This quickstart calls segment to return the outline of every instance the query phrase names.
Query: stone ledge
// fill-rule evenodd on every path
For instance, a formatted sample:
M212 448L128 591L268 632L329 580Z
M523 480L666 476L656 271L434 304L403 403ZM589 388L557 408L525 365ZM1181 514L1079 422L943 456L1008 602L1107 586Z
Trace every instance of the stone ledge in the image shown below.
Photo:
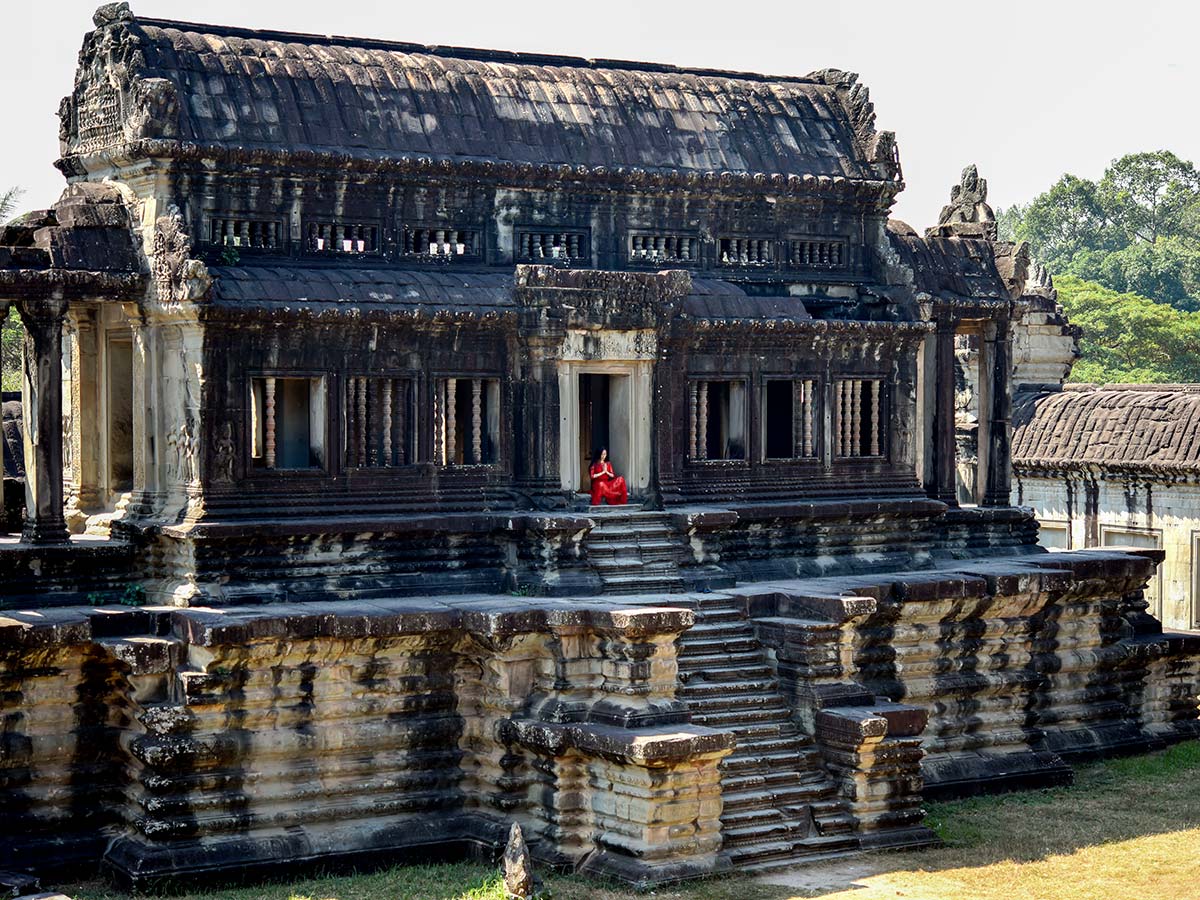
M335 534L389 534L486 533L501 531L520 533L531 530L544 531L571 531L586 530L592 526L593 520L584 515L507 512L503 513L463 512L465 513L405 514L374 516L329 516L321 518L300 518L277 520L255 519L234 519L222 521L203 521L157 527L156 531L166 537L183 540L215 540L250 537L284 537Z
M609 725L593 724L563 724L539 722L525 719L513 719L502 725L502 729L511 731L511 737L522 745L538 752L557 757L572 749L621 764L632 764L649 768L671 766L704 757L719 758L731 752L735 744L735 737L732 733L695 725L685 725L654 728L627 729Z

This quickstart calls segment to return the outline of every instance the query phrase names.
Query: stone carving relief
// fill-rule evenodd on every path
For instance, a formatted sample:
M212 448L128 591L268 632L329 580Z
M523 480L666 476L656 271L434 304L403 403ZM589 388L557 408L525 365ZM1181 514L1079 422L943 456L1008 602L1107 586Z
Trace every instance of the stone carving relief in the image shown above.
M962 223L995 223L994 212L987 202L987 181L979 176L976 167L973 163L963 170L960 183L952 188L950 203L943 208L939 217L939 225Z
M157 218L152 246L152 262L151 271L159 303L166 304L203 299L212 285L212 279L202 261L190 258L191 244L180 213L176 207L171 207L167 215Z
M214 476L217 481L232 482L234 478L235 444L233 437L232 426L231 422L224 422L215 446L214 467Z

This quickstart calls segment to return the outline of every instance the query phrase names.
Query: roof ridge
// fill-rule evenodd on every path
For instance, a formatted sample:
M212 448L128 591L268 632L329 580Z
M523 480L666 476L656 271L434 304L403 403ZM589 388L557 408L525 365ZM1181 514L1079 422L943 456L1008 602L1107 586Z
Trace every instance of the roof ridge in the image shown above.
M725 78L766 83L790 83L837 87L825 78L816 75L836 70L820 70L818 74L800 75L775 75L744 71L681 66L671 64L597 57L590 58L556 54L440 45L341 35L331 35L220 25L137 16L132 20L135 24L268 41L274 40L297 43L321 43L337 46L388 50L488 62L581 68L599 70L610 69ZM858 78L852 73L845 73L847 87L851 86Z

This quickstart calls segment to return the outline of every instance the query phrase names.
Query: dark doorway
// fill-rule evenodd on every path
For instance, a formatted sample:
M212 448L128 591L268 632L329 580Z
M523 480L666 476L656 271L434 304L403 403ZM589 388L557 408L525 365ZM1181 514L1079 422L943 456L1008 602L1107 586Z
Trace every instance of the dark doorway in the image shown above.
M608 447L612 456L610 441L610 376L601 374L581 374L579 389L579 416L580 428L579 445L581 457L581 476L579 490L584 491L590 490L589 468L595 452L602 447Z
M770 380L766 383L764 411L765 452L768 459L785 459L794 457L794 391L793 382L788 380Z

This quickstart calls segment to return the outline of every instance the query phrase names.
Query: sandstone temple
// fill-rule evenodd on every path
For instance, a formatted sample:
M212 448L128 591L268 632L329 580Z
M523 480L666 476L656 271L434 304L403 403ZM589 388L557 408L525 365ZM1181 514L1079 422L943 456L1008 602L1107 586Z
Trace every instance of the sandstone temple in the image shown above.
M0 540L0 869L100 870L133 885L298 866L494 853L517 821L539 861L640 885L930 841L922 799L1068 782L1075 761L1197 737L1200 636L1164 632L1143 594L1160 550L1044 551L1031 510L1012 505L1012 407L1017 392L1062 381L1072 340L1049 279L1024 247L999 240L984 181L968 167L936 225L922 234L888 215L904 183L894 134L878 130L866 87L833 68L793 77L258 31L137 17L124 2L100 7L60 111L62 199L0 228L0 310L24 323L23 391L5 435L25 490L6 492L20 531ZM629 485L629 505L589 507L587 466L600 446ZM958 402L971 383L969 440Z

